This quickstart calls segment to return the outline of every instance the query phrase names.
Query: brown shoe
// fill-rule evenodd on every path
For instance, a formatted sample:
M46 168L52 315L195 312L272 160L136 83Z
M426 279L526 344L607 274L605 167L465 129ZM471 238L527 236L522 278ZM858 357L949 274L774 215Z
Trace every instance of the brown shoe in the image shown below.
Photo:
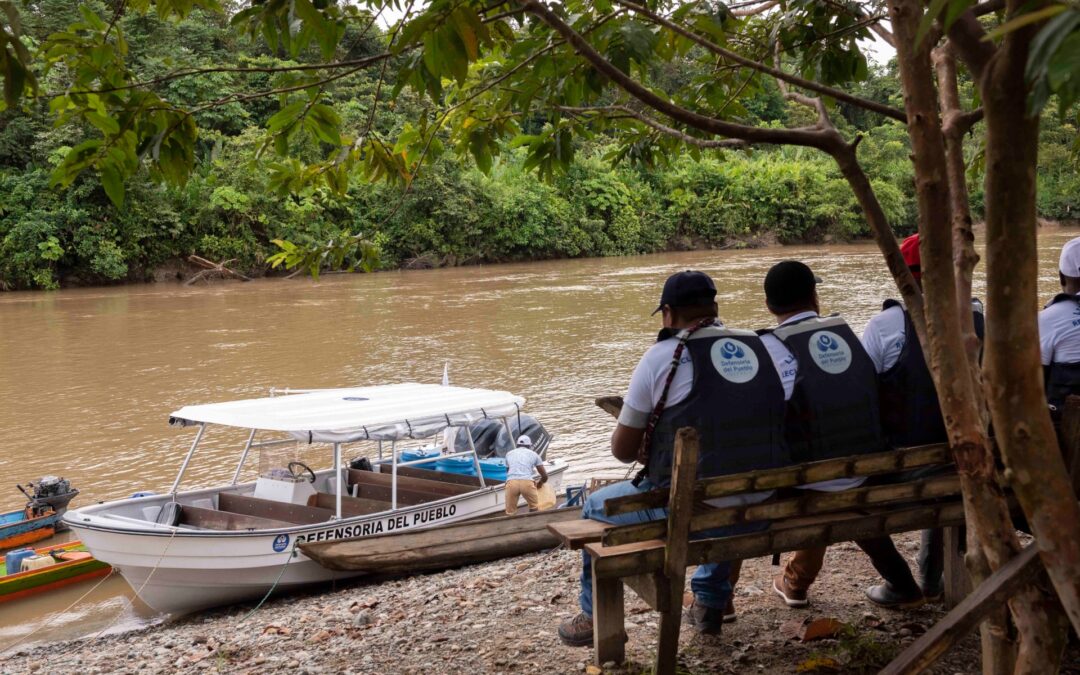
M566 644L570 646L591 646L593 642L593 621L592 617L584 612L581 612L575 616L562 622L559 627L558 634L561 640Z
M689 608L684 611L684 617L689 625L695 628L700 634L717 636L721 634L725 611L705 607L694 601Z
M807 593L805 590L797 590L792 588L786 581L783 574L775 577L773 581L773 589L776 594L781 597L787 606L791 608L799 608L808 606Z
M722 618L723 623L731 623L735 621L737 617L735 607L733 602L733 598L729 598L724 610Z

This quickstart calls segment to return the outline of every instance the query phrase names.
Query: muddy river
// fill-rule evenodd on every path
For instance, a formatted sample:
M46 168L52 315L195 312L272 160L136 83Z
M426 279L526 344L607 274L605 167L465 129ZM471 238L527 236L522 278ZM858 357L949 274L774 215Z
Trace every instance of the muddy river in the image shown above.
M314 280L269 280L190 287L156 285L0 294L0 433L6 447L0 458L0 510L12 510L23 503L14 485L47 474L63 475L82 491L75 505L128 496L137 490L167 491L194 432L168 427L168 414L186 404L266 395L272 388L313 388L403 382L439 382L446 362L452 384L506 389L527 397L527 408L556 436L549 453L571 461L569 482L625 473L605 447L614 422L591 403L597 395L623 394L632 368L654 338L659 321L650 315L666 275L686 267L708 271L718 283L721 316L730 327L756 328L770 325L760 286L768 266L784 258L805 259L823 280L819 290L824 312L842 312L858 331L895 291L876 248L869 244L850 245L675 253L623 258L573 260L361 275L333 275ZM115 575L83 599L95 582L76 585L44 596L0 604L0 651L18 640L39 641L127 629L161 618L133 598L127 584ZM243 437L221 433L205 442L185 475L185 488L228 481ZM1041 295L1048 299L1057 289L1056 260L1061 244L1078 232L1053 230L1040 237Z

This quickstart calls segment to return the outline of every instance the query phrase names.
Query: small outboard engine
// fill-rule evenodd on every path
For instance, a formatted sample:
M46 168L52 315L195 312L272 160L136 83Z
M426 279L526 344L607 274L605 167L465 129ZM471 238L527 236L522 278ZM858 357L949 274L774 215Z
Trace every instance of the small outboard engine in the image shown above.
M28 492L23 486L17 485L18 489L28 498L27 509L31 511L32 516L39 516L49 511L54 511L59 515L63 515L67 508L70 501L78 495L79 491L71 487L70 482L61 477L51 476L43 476L35 483L31 482L27 485L33 492ZM61 529L61 523L57 523L57 530Z

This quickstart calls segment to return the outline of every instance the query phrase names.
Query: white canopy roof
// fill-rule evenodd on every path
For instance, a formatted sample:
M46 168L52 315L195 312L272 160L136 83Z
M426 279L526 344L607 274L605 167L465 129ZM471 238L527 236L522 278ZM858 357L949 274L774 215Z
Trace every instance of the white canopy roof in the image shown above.
M184 407L170 415L170 424L183 426L202 423L290 433L299 440L310 442L353 442L366 439L385 440L429 437L452 425L466 425L478 419L507 417L517 414L525 399L503 391L426 384L404 383L391 385L321 390L312 392Z

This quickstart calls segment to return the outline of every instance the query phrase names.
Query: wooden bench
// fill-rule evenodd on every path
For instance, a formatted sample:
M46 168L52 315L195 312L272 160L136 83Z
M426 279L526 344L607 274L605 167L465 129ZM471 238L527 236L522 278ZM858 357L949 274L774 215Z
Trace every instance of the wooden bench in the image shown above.
M586 520L548 525L550 530L571 548L583 548L592 556L594 643L596 663L624 661L623 584L628 585L661 616L655 673L675 673L686 568L704 563L730 561L927 528L962 525L963 515L958 476L948 473L918 480L906 480L836 492L790 491L765 502L717 509L702 504L702 500L766 490L777 490L836 478L880 476L925 467L946 467L952 462L946 445L937 445L810 463L695 481L698 452L697 431L687 428L677 434L671 487L605 501L605 513L609 515L667 507L667 519L617 526ZM718 526L769 521L768 529L753 533L715 538L690 538L695 534Z
M398 466L397 471L399 476L418 478L460 485L470 486L474 489L481 487L478 477L420 468L413 466ZM375 468L376 472L383 474L391 474L393 470L392 466L388 464L378 464ZM505 481L484 476L485 484L489 486L503 483Z
M223 492L218 495L218 511L249 516L283 522L293 525L300 524L316 524L330 521L336 511L326 508L321 508L299 504L286 503L227 492Z
M238 531L292 527L294 523L255 516L193 506L185 504L181 506L180 525L188 525L203 529Z

